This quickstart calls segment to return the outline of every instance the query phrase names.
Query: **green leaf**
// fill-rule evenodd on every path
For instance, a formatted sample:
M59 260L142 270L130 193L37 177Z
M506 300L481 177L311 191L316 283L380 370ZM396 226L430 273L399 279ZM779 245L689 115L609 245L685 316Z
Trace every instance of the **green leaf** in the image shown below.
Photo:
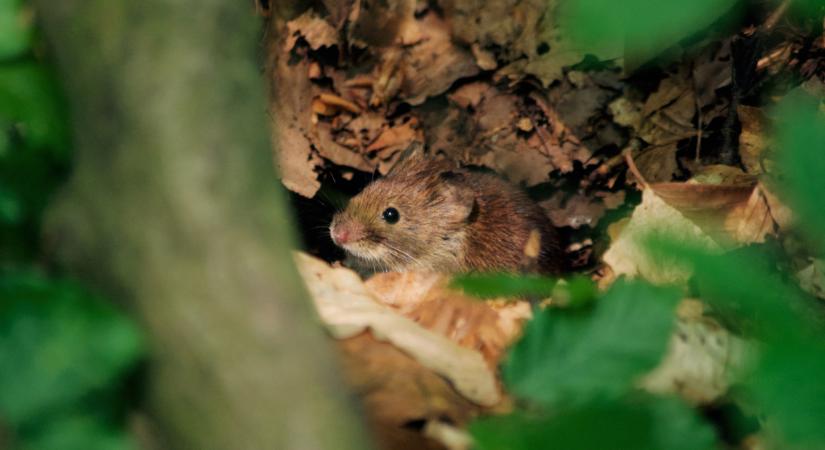
M552 294L553 302L553 306L557 306L575 308L590 306L598 298L598 290L593 280L586 276L578 275L562 283L558 283L555 287Z
M615 403L592 404L553 416L532 417L525 413L517 413L506 416L487 418L472 423L470 428L477 450L525 450L548 449L581 450L608 449L659 450L697 450L714 448L715 436L711 427L697 416L692 410L680 402L672 399L648 399L635 404Z
M625 56L642 60L651 57L684 39L706 28L731 10L736 5L736 0L696 0L688 2L672 0L631 0L623 2L617 2L610 0L568 0L563 3L565 10L564 31L584 48L597 49L591 52L598 55L598 49L624 44Z
M0 66L0 123L4 122L13 123L29 149L48 149L56 160L64 160L68 158L69 137L66 108L61 94L54 80L43 66L32 62L21 62Z
M121 429L108 424L97 416L74 414L49 421L40 425L30 432L18 437L22 450L132 450L137 448L129 435Z
M20 197L15 193L7 189L0 183L0 224L8 224L17 225L22 221L23 215L23 208L20 201Z
M806 298L800 291L781 280L769 259L752 250L726 255L709 255L700 251L670 243L659 243L659 251L666 249L692 263L698 291L702 298L735 320L753 337L760 338L759 354L754 365L741 381L743 392L768 420L772 437L782 444L778 447L785 448L797 445L807 448L819 448L825 446L825 436L822 426L825 421L825 346L825 331L820 320L821 310L815 299Z
M17 56L27 50L31 44L32 29L31 25L32 19L31 11L23 8L21 0L0 0L0 60L5 60Z
M583 311L551 310L538 311L534 319L529 322L522 338L511 351L503 367L504 379L510 390L518 396L551 405L570 403L579 404L597 398L621 396L631 389L635 380L644 373L652 369L660 360L665 350L673 326L675 306L680 297L677 290L654 287L644 283L619 280L596 304L591 315Z
M528 296L541 297L548 297L553 293L553 289L556 285L556 280L536 275L518 275L503 273L495 274L465 274L454 277L449 287L462 290L469 295L481 298Z
M821 240L825 227L825 209L821 203L825 195L825 115L818 107L819 101L808 95L800 88L788 94L777 106L773 112L777 120L777 143L779 162L785 176L783 187L796 213L800 215L802 224L813 238Z
M134 364L141 353L141 341L138 331L131 321L115 311L110 305L90 295L74 283L66 281L52 281L30 273L18 273L0 277L0 415L11 425L19 426L36 420L57 410L68 409L86 395L105 388L112 383Z

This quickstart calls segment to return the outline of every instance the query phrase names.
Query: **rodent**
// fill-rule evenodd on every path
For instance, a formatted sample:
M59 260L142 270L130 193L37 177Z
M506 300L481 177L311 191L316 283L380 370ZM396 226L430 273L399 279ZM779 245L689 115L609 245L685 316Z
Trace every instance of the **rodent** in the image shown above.
M330 226L330 234L334 243L368 265L383 271L426 270L441 272L511 272L526 271L557 275L564 266L557 233L542 209L519 188L494 174L472 171L443 159L429 159L421 155L408 158L395 165L387 176L374 181L352 198L344 210L335 214ZM532 234L534 241L538 232L538 251L530 264L526 265L525 249Z

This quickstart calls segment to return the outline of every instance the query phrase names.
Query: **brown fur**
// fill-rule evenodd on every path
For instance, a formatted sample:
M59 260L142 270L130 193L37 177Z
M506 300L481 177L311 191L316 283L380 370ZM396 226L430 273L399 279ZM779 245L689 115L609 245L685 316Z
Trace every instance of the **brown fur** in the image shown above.
M532 230L538 230L541 237L541 251L532 268L543 273L558 273L563 266L556 232L543 212L523 191L495 175L458 168L449 161L414 158L397 165L389 175L372 183L351 200L347 208L334 217L330 229L346 230L357 237L342 246L350 253L379 269L390 270L420 269L447 272L482 271L517 271L525 268L525 246ZM398 223L390 224L382 219L382 213L389 207L397 208L400 216Z

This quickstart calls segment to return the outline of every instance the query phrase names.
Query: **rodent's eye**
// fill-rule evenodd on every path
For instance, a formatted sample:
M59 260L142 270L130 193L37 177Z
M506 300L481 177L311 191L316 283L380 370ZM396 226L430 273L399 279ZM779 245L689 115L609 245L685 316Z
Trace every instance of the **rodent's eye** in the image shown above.
M383 220L390 224L394 224L398 222L400 218L399 212L395 208L391 207L383 211L382 216Z

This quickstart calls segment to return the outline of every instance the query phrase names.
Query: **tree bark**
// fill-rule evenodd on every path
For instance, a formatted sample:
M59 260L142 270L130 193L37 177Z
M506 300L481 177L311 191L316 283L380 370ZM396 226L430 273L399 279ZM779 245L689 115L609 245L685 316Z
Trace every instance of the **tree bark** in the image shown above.
M176 448L367 449L361 425L337 373L334 356L307 301L289 253L293 232L283 193L279 190L271 159L264 87L254 54L260 38L251 3L221 0L67 0L56 2L40 1L38 9L70 101L76 156L75 175L50 212L46 233L61 260L76 274L126 305L146 327L150 349L148 369L148 408L171 445Z

